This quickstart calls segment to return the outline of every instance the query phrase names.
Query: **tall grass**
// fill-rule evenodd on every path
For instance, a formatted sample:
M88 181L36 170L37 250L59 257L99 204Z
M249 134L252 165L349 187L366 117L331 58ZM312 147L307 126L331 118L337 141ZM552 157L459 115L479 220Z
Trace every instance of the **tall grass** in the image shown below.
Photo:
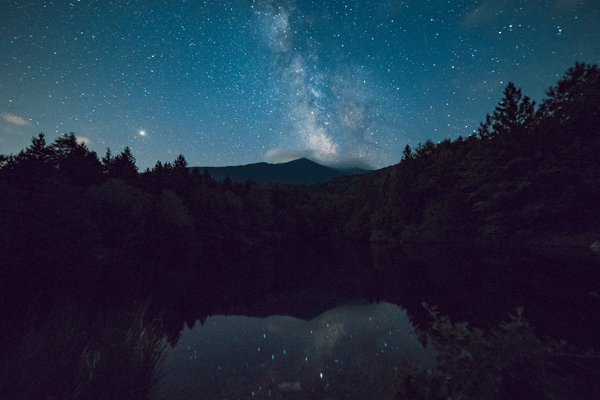
M49 315L39 315L31 310L26 317L26 335L19 341L10 345L0 373L0 398L9 399L148 399L164 373L164 350L167 344L160 331L159 321L148 321L148 301L123 312L112 311L92 316L71 301L56 307Z

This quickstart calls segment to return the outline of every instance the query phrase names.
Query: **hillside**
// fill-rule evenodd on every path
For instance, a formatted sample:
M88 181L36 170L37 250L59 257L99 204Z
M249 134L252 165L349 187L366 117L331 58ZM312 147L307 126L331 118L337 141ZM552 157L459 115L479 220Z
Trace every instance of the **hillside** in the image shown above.
M367 171L359 168L345 169L336 169L319 164L306 158L301 158L286 163L274 164L263 162L237 166L217 167L192 167L189 169L196 169L201 173L208 172L212 178L220 181L229 176L233 182L244 182L250 179L257 183L311 184L328 180L335 177L353 174L360 174Z
M474 241L503 242L510 241L559 245L590 245L598 240L600 185L600 161L600 73L597 67L577 63L555 87L550 88L539 107L510 82L506 88L502 99L492 114L488 114L478 130L466 138L460 137L453 141L448 139L436 144L429 140L412 149L407 144L400 163L362 176L334 179L319 186L324 192L341 196L336 219L344 222L339 229L348 237L376 240Z

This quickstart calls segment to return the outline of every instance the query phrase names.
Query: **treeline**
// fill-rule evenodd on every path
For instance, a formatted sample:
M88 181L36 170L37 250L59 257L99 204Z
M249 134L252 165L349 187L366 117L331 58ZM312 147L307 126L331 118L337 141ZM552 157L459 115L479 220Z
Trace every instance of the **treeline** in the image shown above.
M48 144L43 134L33 138L31 145L16 155L0 156L0 250L3 256L1 299L15 322L34 303L47 308L58 293L101 305L129 303L152 295L155 304L166 305L171 309L215 310L273 289L273 285L288 285L279 266L284 258L305 257L305 244L318 238L340 243L343 239L400 240L529 240L551 235L572 236L597 231L600 215L596 212L600 193L600 72L596 66L576 63L547 95L539 107L510 82L498 107L470 137L435 144L429 140L413 149L406 145L400 164L362 175L341 177L316 186L286 185L256 185L251 179L244 183L217 180L188 167L184 156L139 173L129 147L114 156L109 150L101 159L70 133ZM242 292L223 288L242 286L258 275L268 277L262 287L254 287ZM190 321L201 316L188 315Z
M155 304L172 309L194 308L186 294L193 292L204 301L203 310L227 306L228 297L221 287L241 285L258 273L270 277L275 275L274 266L284 254L295 254L304 239L324 237L326 233L319 207L306 188L286 185L257 186L251 179L243 184L233 183L229 178L219 182L193 168L190 174L185 158L181 155L172 163L157 163L153 169L138 174L134 158L129 148L114 156L109 151L101 160L71 133L47 144L43 134L33 138L31 145L15 156L3 156L0 172L0 200L2 237L0 247L4 259L1 295L16 322L33 303L42 308L52 305L47 300L66 294L80 302L84 300L99 307L130 304L151 295ZM190 322L199 316L190 316Z
M340 203L338 221L347 221L339 227L347 236L375 240L434 240L439 241L480 240L491 241L522 240L554 243L560 237L570 244L567 238L597 232L600 216L597 211L600 191L600 72L596 65L576 63L556 85L547 91L547 96L537 108L534 102L511 83L505 88L503 97L493 114L488 114L478 130L468 137L434 143L430 139L413 149L407 144L399 164L360 177L333 180L322 185L322 190L343 195L344 202Z
M0 306L2 315L0 362L0 395L4 397L28 393L29 398L68 398L65 387L76 392L76 383L59 379L63 375L80 376L77 386L87 381L87 391L93 393L106 382L123 382L107 386L115 389L104 397L144 398L157 378L155 374L163 336L174 344L186 321L189 326L211 314L230 312L233 305L246 304L270 293L284 292L301 286L301 280L288 275L307 271L287 271L286 260L304 257L304 241L325 236L323 220L317 205L306 188L286 185L259 186L250 180L242 184L226 179L219 182L195 169L189 170L184 156L139 173L130 148L114 155L109 151L101 159L72 133L47 143L43 134L33 138L30 146L15 155L3 155L0 160ZM135 386L122 377L136 375L140 377ZM47 346L70 350L59 354L47 351ZM53 361L44 354L53 354L58 357Z
M0 155L0 304L3 320L0 370L9 371L9 365L32 332L44 332L49 316L69 314L82 309L87 316L80 323L94 330L109 314L136 313L135 326L151 326L156 335L167 335L174 342L185 321L191 326L211 313L227 312L234 305L247 304L271 293L289 293L322 276L335 276L318 270L317 260L327 252L312 244L316 240L331 246L346 239L383 240L501 240L533 239L549 235L574 236L597 230L600 219L597 209L600 192L600 72L597 67L578 63L547 94L539 107L511 83L497 108L472 136L436 143L428 141L412 149L407 145L400 164L362 175L340 177L321 185L258 185L253 182L215 181L210 175L188 167L183 156L140 173L129 147L114 156L109 149L102 159L71 133L47 144L43 134L33 138L30 146L15 155ZM0 394L14 378L4 374L0 378ZM290 268L301 259L304 269Z

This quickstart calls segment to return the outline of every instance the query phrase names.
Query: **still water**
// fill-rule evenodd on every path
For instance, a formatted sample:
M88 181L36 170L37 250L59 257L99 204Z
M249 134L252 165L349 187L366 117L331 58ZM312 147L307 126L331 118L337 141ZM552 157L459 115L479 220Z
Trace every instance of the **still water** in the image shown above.
M312 295L302 301L295 301L294 315L301 316L307 310L307 320L274 314L287 314L286 297L277 298L266 307L268 318L255 318L239 316L214 316L191 329L185 328L176 346L167 352L168 372L156 399L249 399L256 398L333 399L384 394L405 360L412 360L428 371L435 366L435 358L432 349L424 349L416 338L413 322L426 329L430 320L421 303L437 304L443 315L449 315L454 322L466 321L485 330L496 326L518 307L524 307L526 319L536 327L537 334L572 343L583 350L599 348L597 329L600 312L600 255L588 248L460 245L451 244L383 245L350 243L337 248L306 254L319 254L311 259L298 261L298 265L285 271L303 271L307 265L314 266L312 286L339 299L378 298L379 303L367 302L332 306L326 297ZM284 276L287 282L301 281L298 276Z
M358 395L362 390L372 394L386 392L405 360L413 360L426 369L433 367L435 358L431 349L423 348L417 339L406 311L390 303L381 302L377 304L347 305L330 310L309 321L286 316L273 316L266 318L255 318L239 316L217 316L209 318L203 326L197 325L192 329L186 328L176 346L167 352L167 364L170 371L163 381L157 399L286 398L346 398L347 394Z

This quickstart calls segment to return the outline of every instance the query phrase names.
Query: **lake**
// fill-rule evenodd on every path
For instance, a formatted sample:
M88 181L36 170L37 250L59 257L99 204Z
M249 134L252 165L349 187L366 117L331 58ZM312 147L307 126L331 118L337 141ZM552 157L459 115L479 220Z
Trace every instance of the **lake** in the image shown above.
M296 398L327 398L342 398L346 392L356 394L358 390L379 390L385 392L405 359L413 357L426 368L433 368L435 358L431 349L424 349L416 338L414 330L405 311L389 303L336 307L311 320L306 320L285 316L274 316L267 318L253 318L238 316L217 316L209 318L203 326L197 325L192 329L186 328L176 346L168 352L167 363L171 369L157 398L172 399L176 398L195 399L220 398L267 398L282 394L301 396Z
M414 323L426 328L430 318L421 303L435 304L454 321L469 321L471 325L486 329L508 319L508 313L521 306L525 308L525 316L536 328L538 335L567 340L582 349L597 348L597 319L600 314L600 256L589 249L577 248L439 244L423 243L407 245L393 244L347 243L328 247L325 258L321 244L319 257L310 258L311 268L322 272L308 289L285 300L280 295L261 301L260 308L247 306L242 313L248 315L272 315L266 318L242 316L214 316L191 329L185 328L176 346L167 352L169 371L156 399L267 398L344 398L348 394L386 392L404 361L412 360L424 369L431 370L435 364L435 355L431 348L423 348L415 336ZM306 314L312 318L299 318L277 314L283 310L293 310L292 315ZM372 303L373 297L384 302ZM301 262L296 269L303 269Z

